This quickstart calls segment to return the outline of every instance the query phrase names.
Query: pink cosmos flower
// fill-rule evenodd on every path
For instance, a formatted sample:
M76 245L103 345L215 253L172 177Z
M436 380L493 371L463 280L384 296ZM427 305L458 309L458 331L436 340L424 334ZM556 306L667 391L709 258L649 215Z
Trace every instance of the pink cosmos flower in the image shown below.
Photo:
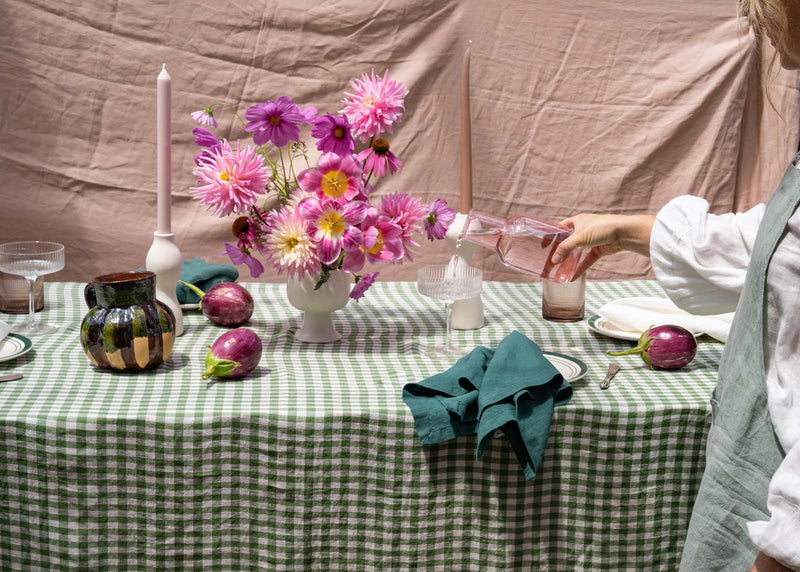
M410 248L419 246L413 239L413 234L422 230L419 224L428 214L428 209L419 199L404 193L395 193L382 197L379 211L402 229L401 238L404 250L404 256L413 261Z
M424 226L429 240L442 239L444 238L449 227L455 217L455 210L448 205L443 199L437 198L430 206L428 214L424 222Z
M235 246L229 243L224 243L227 254L235 265L240 265L244 264L248 267L252 277L256 278L262 274L264 270L263 265L256 259L250 255L242 251Z
M261 248L275 267L280 270L287 269L289 273L300 279L306 274L313 276L321 272L321 265L317 253L317 245L312 239L307 222L292 207L284 207L279 211L273 211L268 219L270 230Z
M195 111L191 113L191 117L201 125L207 125L215 128L219 126L216 120L213 115L212 109L209 107L202 110Z
M365 295L366 291L374 282L379 274L379 272L368 274L362 276L351 290L349 297L357 302L361 298Z
M363 235L363 244L360 248L347 251L343 259L342 268L346 271L354 273L359 271L368 259L370 263L383 262L393 262L398 261L404 256L404 248L402 242L402 228L373 207L368 207L363 221L359 224Z
M196 166L193 172L198 178L198 186L191 188L189 192L215 214L221 217L236 212L244 212L254 205L259 195L266 193L266 184L270 174L254 147L247 145L240 149L238 142L235 152L228 141L222 141L218 149L213 151Z
M382 177L386 175L387 168L390 174L392 174L399 170L403 163L389 150L389 144L385 139L379 138L374 141L371 146L363 150L357 155L357 159L361 161L365 161L364 168L364 172L369 173L373 173Z
M315 107L309 107L304 110L286 96L281 96L275 101L269 101L257 104L247 109L244 115L248 122L244 130L254 133L253 140L258 145L262 145L270 141L277 147L285 146L288 142L301 140L298 125L312 123L317 111Z
M353 155L341 157L333 153L325 153L318 159L317 169L308 169L299 173L297 178L301 189L307 192L315 193L320 199L331 198L343 203L354 199L359 192L362 172L360 164Z
M324 153L331 152L343 157L351 155L355 147L355 143L351 133L351 128L349 123L345 117L330 114L326 114L315 119L311 131L312 136L318 139L315 147Z
M356 226L364 219L366 207L365 203L358 201L353 201L343 204L331 199L326 198L321 200L315 197L303 199L297 206L296 211L309 225L308 232L318 244L318 255L321 262L329 265L335 262L343 249L347 252L358 248L363 242L362 231Z
M355 135L363 142L372 137L377 137L385 131L392 133L393 124L399 122L404 112L404 98L409 90L402 84L389 77L388 69L382 78L375 75L374 68L369 76L364 72L360 80L356 79L350 82L353 93L345 92L345 99L341 100L345 107L341 112L346 116L354 130Z

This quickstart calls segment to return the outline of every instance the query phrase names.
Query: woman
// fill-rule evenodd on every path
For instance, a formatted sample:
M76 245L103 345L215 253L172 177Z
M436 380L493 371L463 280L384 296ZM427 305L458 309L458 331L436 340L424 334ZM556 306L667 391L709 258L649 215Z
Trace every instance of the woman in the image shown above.
M759 205L744 213L717 216L709 214L707 201L693 196L677 197L656 214L631 216L582 214L562 221L575 232L559 246L552 260L557 262L577 246L591 247L580 271L584 271L599 258L628 249L649 256L659 282L673 301L684 309L701 315L737 310L720 366L719 381L711 399L713 418L707 446L706 468L692 515L681 564L682 572L748 570L762 572L800 570L800 208L800 168L797 155L767 205ZM740 10L747 16L758 38L766 35L775 46L782 68L800 69L800 0L740 0Z

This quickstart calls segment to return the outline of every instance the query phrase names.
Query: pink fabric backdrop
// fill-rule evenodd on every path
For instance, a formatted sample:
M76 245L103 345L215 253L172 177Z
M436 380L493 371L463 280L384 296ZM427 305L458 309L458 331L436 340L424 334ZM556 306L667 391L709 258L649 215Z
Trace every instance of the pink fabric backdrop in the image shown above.
M781 118L766 104L760 79L765 58L735 15L734 0L549 1L537 0L396 0L392 2L277 0L259 3L134 0L4 0L0 5L0 193L0 240L49 239L67 244L67 268L54 278L85 281L100 273L142 267L156 223L155 77L165 61L173 79L173 228L184 256L225 263L222 243L230 238L230 219L214 218L189 196L194 153L189 112L223 100L243 111L251 104L287 94L301 104L336 112L348 79L363 71L388 69L410 88L405 119L392 139L393 149L405 163L403 172L378 184L378 193L407 189L428 201L440 196L458 206L458 64L468 39L473 39L472 90L475 207L498 215L530 211L556 219L583 211L626 213L654 212L676 195L691 193L707 197L716 212L747 208L768 197L797 146L800 105L797 73L782 72L770 88ZM646 258L627 253L604 260L589 276L594 279L620 279L647 276L650 270ZM446 260L446 244L425 244L413 263L381 268L384 279L413 279L418 264ZM482 261L489 279L530 280L503 268L488 252ZM219 133L234 140L247 134L223 111ZM271 270L262 279L281 280Z

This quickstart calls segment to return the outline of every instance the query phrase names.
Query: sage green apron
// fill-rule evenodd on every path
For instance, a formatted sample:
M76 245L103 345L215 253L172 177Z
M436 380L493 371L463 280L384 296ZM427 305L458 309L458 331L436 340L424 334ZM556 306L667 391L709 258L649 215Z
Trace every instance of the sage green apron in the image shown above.
M759 228L745 282L721 361L717 385L711 397L712 423L708 437L705 470L691 518L680 568L681 572L749 572L758 552L747 533L746 522L756 520L770 520L766 502L769 481L783 459L784 453L775 434L768 412L765 364L763 355L766 298L765 291L767 269L775 249L786 232L787 223L800 201L800 169L790 165L777 189L769 201Z

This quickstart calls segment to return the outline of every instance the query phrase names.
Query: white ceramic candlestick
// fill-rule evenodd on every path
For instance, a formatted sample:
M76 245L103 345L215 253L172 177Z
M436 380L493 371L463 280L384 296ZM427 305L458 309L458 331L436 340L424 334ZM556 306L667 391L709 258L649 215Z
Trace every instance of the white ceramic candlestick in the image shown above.
M174 240L174 234L170 233L165 234L155 231L154 239L146 258L146 269L156 274L156 298L171 309L175 317L175 335L180 336L184 333L182 310L176 294L176 290L182 267L182 255Z
M171 79L164 64L157 78L157 175L158 183L157 206L157 229L154 235L154 239L146 258L146 269L156 274L156 298L171 309L175 318L175 336L183 335L183 316L177 297L176 290L182 267L182 255L175 242L174 235L171 230Z
M457 300L452 304L451 325L453 329L463 330L480 329L484 324L482 300L480 295L464 300ZM460 248L456 248L458 238L461 233L467 218L466 214L458 213L451 224L445 237L453 253L461 258L468 266L478 245L469 242L462 241ZM471 227L479 225L478 221L472 221Z

